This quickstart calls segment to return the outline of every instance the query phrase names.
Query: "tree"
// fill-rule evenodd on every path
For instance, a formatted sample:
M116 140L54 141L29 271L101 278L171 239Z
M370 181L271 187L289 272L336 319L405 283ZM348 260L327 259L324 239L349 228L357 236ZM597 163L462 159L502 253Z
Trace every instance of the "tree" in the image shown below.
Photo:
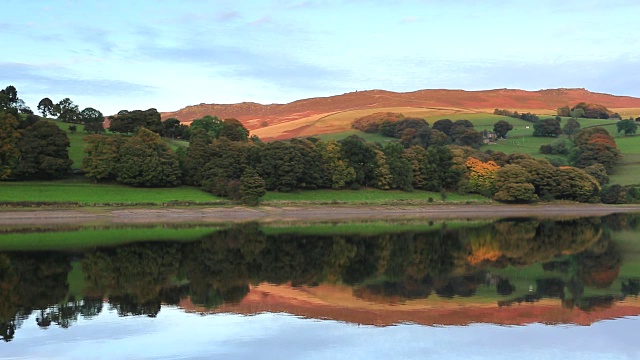
M58 126L48 121L39 121L29 127L20 131L21 136L17 144L18 149L21 155L20 160L16 167L16 177L23 179L55 179L67 176L70 172L73 161L69 159L68 150L70 143L65 131L61 130Z
M162 133L163 126L160 115L155 108L152 108L144 111L140 110L127 111L129 110L120 110L117 115L109 117L110 124L109 131L126 134L135 132L138 128L143 127L158 134Z
M79 108L70 98L64 98L54 106L54 110L57 115L58 113L58 119L64 122L77 123L81 123L81 118Z
M372 183L375 178L375 173L376 155L373 148L367 144L365 140L355 135L351 135L340 142L341 146L340 148L341 156L356 173L355 182L362 186L367 186Z
M85 127L85 131L88 133L92 133L96 134L105 132L103 125L104 121L104 117L102 113L94 108L88 107L80 112L80 118Z
M253 168L247 166L247 168L240 179L241 186L240 189L240 193L242 202L248 205L253 206L257 205L260 199L266 192L266 186L264 181Z
M403 146L395 142L389 142L384 145L382 150L384 153L391 177L391 187L407 191L413 191L413 176L411 164L403 155L404 150Z
M547 118L549 119L538 120L534 125L533 136L542 137L554 137L558 136L562 132L560 124L560 121L554 118Z
M162 136L169 137L173 139L178 138L180 138L182 134L181 131L180 127L181 123L178 119L174 118L168 118L162 122L163 131L162 132Z
M625 136L631 135L636 133L638 128L638 126L635 121L629 120L619 120L616 125L618 134L619 133L623 131L624 131Z
M116 167L117 181L134 186L153 187L168 187L180 184L181 174L178 158L176 154L161 140L158 134L144 128L140 128L137 133L120 146L118 154L118 163Z
M579 122L574 118L570 118L562 129L562 132L567 135L572 136L574 135L580 130L581 126Z
M580 108L578 108L570 111L570 115L572 119L584 118L585 117L585 113L584 109Z
M530 181L531 176L525 169L518 165L510 164L501 168L496 171L495 187L497 191L494 195L494 199L501 202L520 203L527 203L536 201L538 197L535 192L535 187Z
M437 130L443 133L448 136L450 136L452 125L453 127L453 122L449 119L442 119L435 121L432 127L433 130Z
M222 124L222 129L220 130L219 137L224 137L232 141L248 141L249 132L239 120L235 119L225 119Z
M218 117L209 115L205 115L204 117L193 120L190 125L190 131L194 131L198 129L201 129L207 132L213 138L218 138L223 127L223 122Z
M559 116L566 117L571 116L570 112L571 110L569 106L565 106L557 109L557 115Z
M124 139L115 136L95 135L91 135L84 138L86 142L84 149L86 155L83 159L82 165L82 169L86 176L92 178L96 181L108 179L115 179L117 175L116 170L118 163L119 149Z
M493 130L498 138L502 138L504 139L509 131L513 129L513 125L508 122L504 120L500 120L494 124L493 129Z
M48 115L53 116L54 106L54 104L50 98L46 97L41 100L40 101L37 106L38 112L39 110L42 115L42 116L46 118L47 116Z
M340 144L333 139L325 141L319 141L316 145L322 159L322 169L328 180L328 184L327 185L333 189L339 189L343 188L354 181L356 175L354 170L340 157Z
M20 154L17 145L20 135L17 129L18 125L18 122L12 114L0 111L0 180L5 180L11 178L14 170L20 158Z

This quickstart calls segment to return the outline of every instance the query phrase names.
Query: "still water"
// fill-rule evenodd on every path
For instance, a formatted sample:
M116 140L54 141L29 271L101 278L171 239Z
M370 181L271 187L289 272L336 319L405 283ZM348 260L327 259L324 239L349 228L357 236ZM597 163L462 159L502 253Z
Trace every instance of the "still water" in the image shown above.
M329 358L538 359L640 359L640 298L640 215L623 214L597 218L545 219L500 219L492 221L426 221L290 224L191 224L120 226L21 226L0 228L0 358L274 358L325 359Z

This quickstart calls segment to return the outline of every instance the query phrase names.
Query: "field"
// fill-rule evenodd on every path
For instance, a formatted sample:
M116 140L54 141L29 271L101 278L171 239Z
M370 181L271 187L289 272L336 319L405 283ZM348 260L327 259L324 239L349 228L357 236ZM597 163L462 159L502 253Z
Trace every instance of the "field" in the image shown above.
M431 108L415 107L389 107L385 108L373 108L358 110L351 110L325 114L315 115L296 120L250 131L264 140L285 139L296 137L304 137L316 135L340 133L351 130L351 123L357 118L378 112L392 112L401 113L408 117L422 117L420 118L435 116L442 118L448 117L454 114L465 113L472 113L472 110L456 108L435 107Z
M71 203L77 203L82 205L105 204L162 204L175 202L208 203L223 201L222 199L193 187L182 186L174 188L137 188L115 184L95 184L86 179L70 179L72 180L49 181L4 182L0 194L0 203L24 202Z
M433 203L442 203L441 197L440 193L434 192L420 191L406 192L394 190L364 189L356 190L312 190L289 193L268 192L263 198L264 205L274 204L301 203L309 202L329 204L334 203L359 204L372 204L376 205L391 204L395 204L430 203L429 198L431 198ZM445 203L455 203L468 202L472 203L489 202L490 200L484 197L477 195L462 195L455 193L447 193Z

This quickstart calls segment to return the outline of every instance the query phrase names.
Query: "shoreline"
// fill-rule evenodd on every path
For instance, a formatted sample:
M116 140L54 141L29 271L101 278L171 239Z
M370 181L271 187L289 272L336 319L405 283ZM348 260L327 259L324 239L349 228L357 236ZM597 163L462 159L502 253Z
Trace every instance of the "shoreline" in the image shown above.
M394 206L360 206L346 205L342 206L314 205L273 207L269 206L247 207L242 206L228 207L174 207L168 208L54 209L49 208L33 209L0 209L0 226L38 224L75 224L100 221L117 224L134 223L185 222L197 222L208 223L261 221L259 222L293 221L385 220L398 219L480 219L514 217L577 217L602 216L618 213L640 213L640 205L569 204L545 204L523 205L494 204L488 205L465 205Z

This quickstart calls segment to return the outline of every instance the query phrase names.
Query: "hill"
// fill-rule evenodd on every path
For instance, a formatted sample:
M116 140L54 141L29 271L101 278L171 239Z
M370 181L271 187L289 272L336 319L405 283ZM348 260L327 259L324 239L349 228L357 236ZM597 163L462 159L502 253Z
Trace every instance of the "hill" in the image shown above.
M632 112L640 109L640 98L591 92L585 89L553 89L534 91L529 91L510 89L498 89L478 91L450 90L421 90L413 92L399 93L381 90L360 91L327 97L304 99L285 104L276 104L264 105L248 102L233 104L201 104L187 107L175 112L162 113L162 119L174 117L186 123L208 114L223 118L237 118L251 131L265 140L322 134L349 130L352 119L376 112L400 112L408 116L444 116L449 114L472 113L491 113L496 108L535 112L539 114L554 114L557 108L582 102L601 104L611 109L635 109L630 112L622 111L621 114L639 115Z

